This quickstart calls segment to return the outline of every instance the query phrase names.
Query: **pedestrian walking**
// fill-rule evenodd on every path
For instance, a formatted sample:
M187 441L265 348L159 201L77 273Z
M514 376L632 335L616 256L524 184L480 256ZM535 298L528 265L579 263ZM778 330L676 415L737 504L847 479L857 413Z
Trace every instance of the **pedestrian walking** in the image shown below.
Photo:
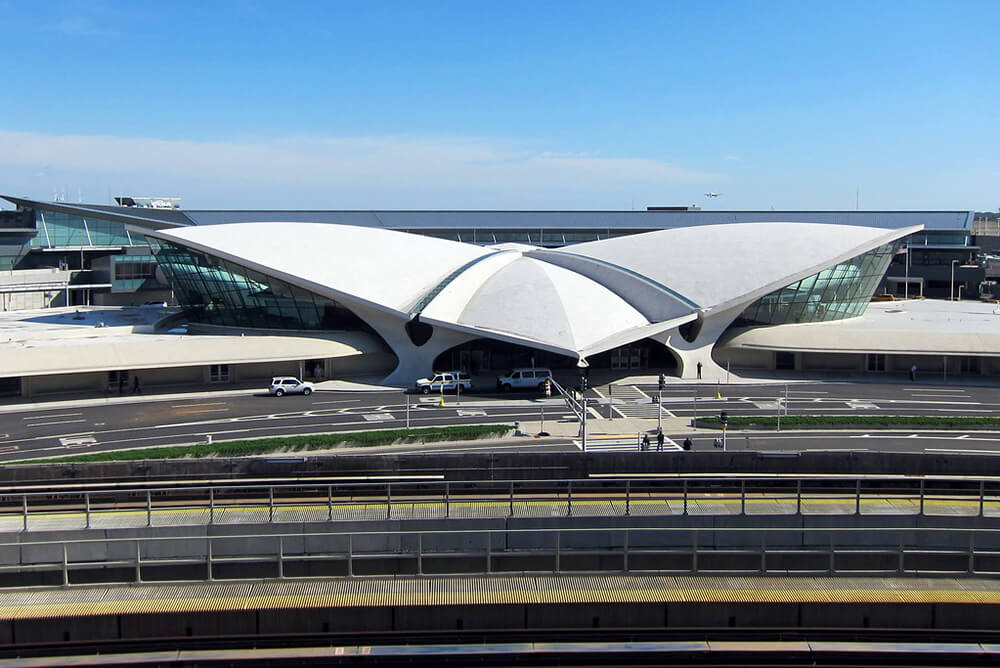
M916 376L918 368L916 364L913 364L910 369L910 380L915 382L916 380Z
M657 441L657 451L662 453L665 439L662 429L658 428L656 437Z
M702 363L699 361L696 366L697 375L697 379L702 379Z
M685 438L683 442L683 446L682 446L685 451L690 451L692 448L692 441L690 437L689 436Z
M643 434L641 441L640 451L648 451L650 446L650 440L648 434Z

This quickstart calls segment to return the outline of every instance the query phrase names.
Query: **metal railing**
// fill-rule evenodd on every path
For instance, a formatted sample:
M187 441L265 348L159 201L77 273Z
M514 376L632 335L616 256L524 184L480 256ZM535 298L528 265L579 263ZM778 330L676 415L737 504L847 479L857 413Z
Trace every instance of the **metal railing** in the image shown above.
M420 576L448 576L613 573L731 575L753 574L863 576L1000 576L1000 529L871 527L854 529L749 527L731 528L626 528L548 528L544 529L335 532L299 534L147 537L0 543L0 555L17 549L22 563L0 565L0 579L9 586L26 584L26 574L35 574L33 584L61 585L289 578L411 575Z
M658 475L558 480L368 482L313 484L303 481L285 485L218 485L140 489L12 493L0 493L0 531L32 531L36 519L50 529L54 520L73 518L75 528L91 528L98 517L104 520L119 513L142 518L146 527L154 527L156 515L169 512L175 521L184 510L203 515L194 524L226 523L225 515L241 511L240 522L259 523L286 521L288 511L308 514L297 521L503 517L568 516L695 515L948 515L981 516L1000 512L1000 477L822 476L745 475L741 476L680 476Z

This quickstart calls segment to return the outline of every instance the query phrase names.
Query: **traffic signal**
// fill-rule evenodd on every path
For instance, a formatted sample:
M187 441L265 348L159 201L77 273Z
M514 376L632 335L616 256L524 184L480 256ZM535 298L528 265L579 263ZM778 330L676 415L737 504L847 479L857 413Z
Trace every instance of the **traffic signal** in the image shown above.
M661 373L659 376L658 383L658 389L662 392L665 388L665 375Z
M726 411L721 411L720 414L720 423L724 426L728 425L728 415Z
M581 391L583 392L587 391L588 387L588 381L586 376L582 374L580 383Z
M545 396L547 397L551 397L551 381L548 379L546 379L544 385Z

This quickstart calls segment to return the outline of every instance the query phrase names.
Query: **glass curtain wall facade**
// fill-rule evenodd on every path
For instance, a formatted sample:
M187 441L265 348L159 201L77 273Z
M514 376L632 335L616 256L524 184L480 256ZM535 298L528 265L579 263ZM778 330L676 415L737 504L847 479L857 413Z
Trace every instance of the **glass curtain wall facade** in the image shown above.
M345 307L332 300L234 263L170 243L149 239L159 266L173 289L176 300L196 322L226 326L267 329L329 330L360 330L375 334L370 327Z
M886 244L836 265L762 297L746 308L734 322L735 326L767 325L829 321L858 316L864 313L895 252L897 243Z
M58 212L47 212L37 211L35 222L38 234L31 240L32 247L81 246L123 246L144 245L148 243L144 236L127 232L123 223L94 218L85 218Z

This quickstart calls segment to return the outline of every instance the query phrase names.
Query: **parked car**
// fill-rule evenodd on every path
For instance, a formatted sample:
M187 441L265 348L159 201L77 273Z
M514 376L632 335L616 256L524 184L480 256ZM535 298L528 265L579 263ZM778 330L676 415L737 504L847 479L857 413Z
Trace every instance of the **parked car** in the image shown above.
M471 390L472 385L470 376L467 372L453 371L436 372L432 378L422 378L417 380L415 384L417 391L427 395L431 392L450 391L456 391L460 386L463 391Z
M513 369L505 375L497 377L497 387L505 392L514 389L536 388L540 389L544 389L546 380L551 379L552 375L551 371L546 368L523 368L521 369Z
M311 394L313 390L313 384L294 377L273 377L269 389L269 394L280 397L286 394L295 394L299 393L307 396Z

